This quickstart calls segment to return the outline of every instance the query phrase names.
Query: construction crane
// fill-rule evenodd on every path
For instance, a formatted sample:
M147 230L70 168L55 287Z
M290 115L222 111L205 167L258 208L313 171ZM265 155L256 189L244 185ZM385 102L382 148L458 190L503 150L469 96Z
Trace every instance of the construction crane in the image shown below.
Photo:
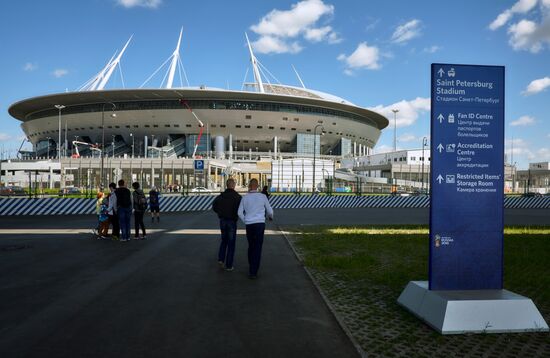
M200 140L204 129L204 125L203 123L198 117L189 105L187 101L184 99L180 99L180 104L184 105L191 113L194 117L198 123L200 128L199 134L195 143L193 153L191 158L195 159L198 146L200 144Z
M80 154L78 149L78 145L86 146L90 148L93 151L97 151L100 153L101 153L101 149L98 148L98 144L94 144L86 142L78 141L72 141L72 144L75 149L75 153L70 157L75 158L80 158Z

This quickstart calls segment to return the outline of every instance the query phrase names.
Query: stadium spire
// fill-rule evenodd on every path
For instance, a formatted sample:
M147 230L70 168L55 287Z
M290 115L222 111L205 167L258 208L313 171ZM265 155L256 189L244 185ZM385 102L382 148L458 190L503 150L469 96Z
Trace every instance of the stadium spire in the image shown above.
M254 76L257 85L260 93L265 93L259 69L257 60L254 54L250 43L246 32L245 31L245 35L250 54L250 59L252 63Z
M118 66L123 55L127 47L132 39L133 35L128 39L128 40L123 48L116 58L107 65L108 69L101 81L97 87L96 90L103 90L104 88L111 76L116 67Z
M180 58L180 53L179 55L181 40L182 38L183 26L180 31L178 42L176 48L173 53L171 57L171 63L167 80L166 86L167 90L172 88L175 72Z

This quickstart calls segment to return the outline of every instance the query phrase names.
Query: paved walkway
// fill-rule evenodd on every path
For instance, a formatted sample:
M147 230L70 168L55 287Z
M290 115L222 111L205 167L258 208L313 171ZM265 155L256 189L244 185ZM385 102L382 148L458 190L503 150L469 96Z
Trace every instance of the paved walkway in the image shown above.
M247 279L246 241L241 235L238 240L235 272L226 272L219 269L216 260L218 237L215 230L218 221L212 213L164 214L161 224L147 224L155 229L147 241L134 241L126 243L90 240L85 228L93 225L90 216L64 217L0 218L0 352L6 357L254 357L355 357L357 353L324 303L285 241L272 226L265 240L262 265L258 280Z

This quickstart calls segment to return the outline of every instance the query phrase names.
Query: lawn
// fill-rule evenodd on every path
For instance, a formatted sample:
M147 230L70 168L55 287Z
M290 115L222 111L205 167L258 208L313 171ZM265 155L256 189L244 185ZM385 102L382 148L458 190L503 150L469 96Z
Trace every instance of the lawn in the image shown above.
M424 226L395 226L390 227L323 227L295 230L291 240L308 268L363 349L371 356L462 356L466 355L495 356L550 356L550 333L540 333L441 336L396 304L397 298L407 283L412 280L428 280L428 228ZM550 227L507 227L505 231L505 289L530 297L541 311L546 320L550 323Z

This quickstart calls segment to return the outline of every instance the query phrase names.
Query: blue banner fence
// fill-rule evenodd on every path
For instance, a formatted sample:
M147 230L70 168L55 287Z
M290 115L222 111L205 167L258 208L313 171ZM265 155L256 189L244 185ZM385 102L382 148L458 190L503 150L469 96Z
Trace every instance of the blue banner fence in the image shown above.
M363 196L343 195L339 196L309 195L277 195L270 198L270 202L275 209L326 208L429 208L429 196ZM96 199L70 198L44 198L40 199L18 198L0 198L0 216L29 215L65 215L94 214ZM168 196L160 198L161 211L166 212L203 211L210 209L215 196L205 195L201 196ZM541 196L539 197L506 197L504 201L505 208L520 209L550 209L550 196Z

